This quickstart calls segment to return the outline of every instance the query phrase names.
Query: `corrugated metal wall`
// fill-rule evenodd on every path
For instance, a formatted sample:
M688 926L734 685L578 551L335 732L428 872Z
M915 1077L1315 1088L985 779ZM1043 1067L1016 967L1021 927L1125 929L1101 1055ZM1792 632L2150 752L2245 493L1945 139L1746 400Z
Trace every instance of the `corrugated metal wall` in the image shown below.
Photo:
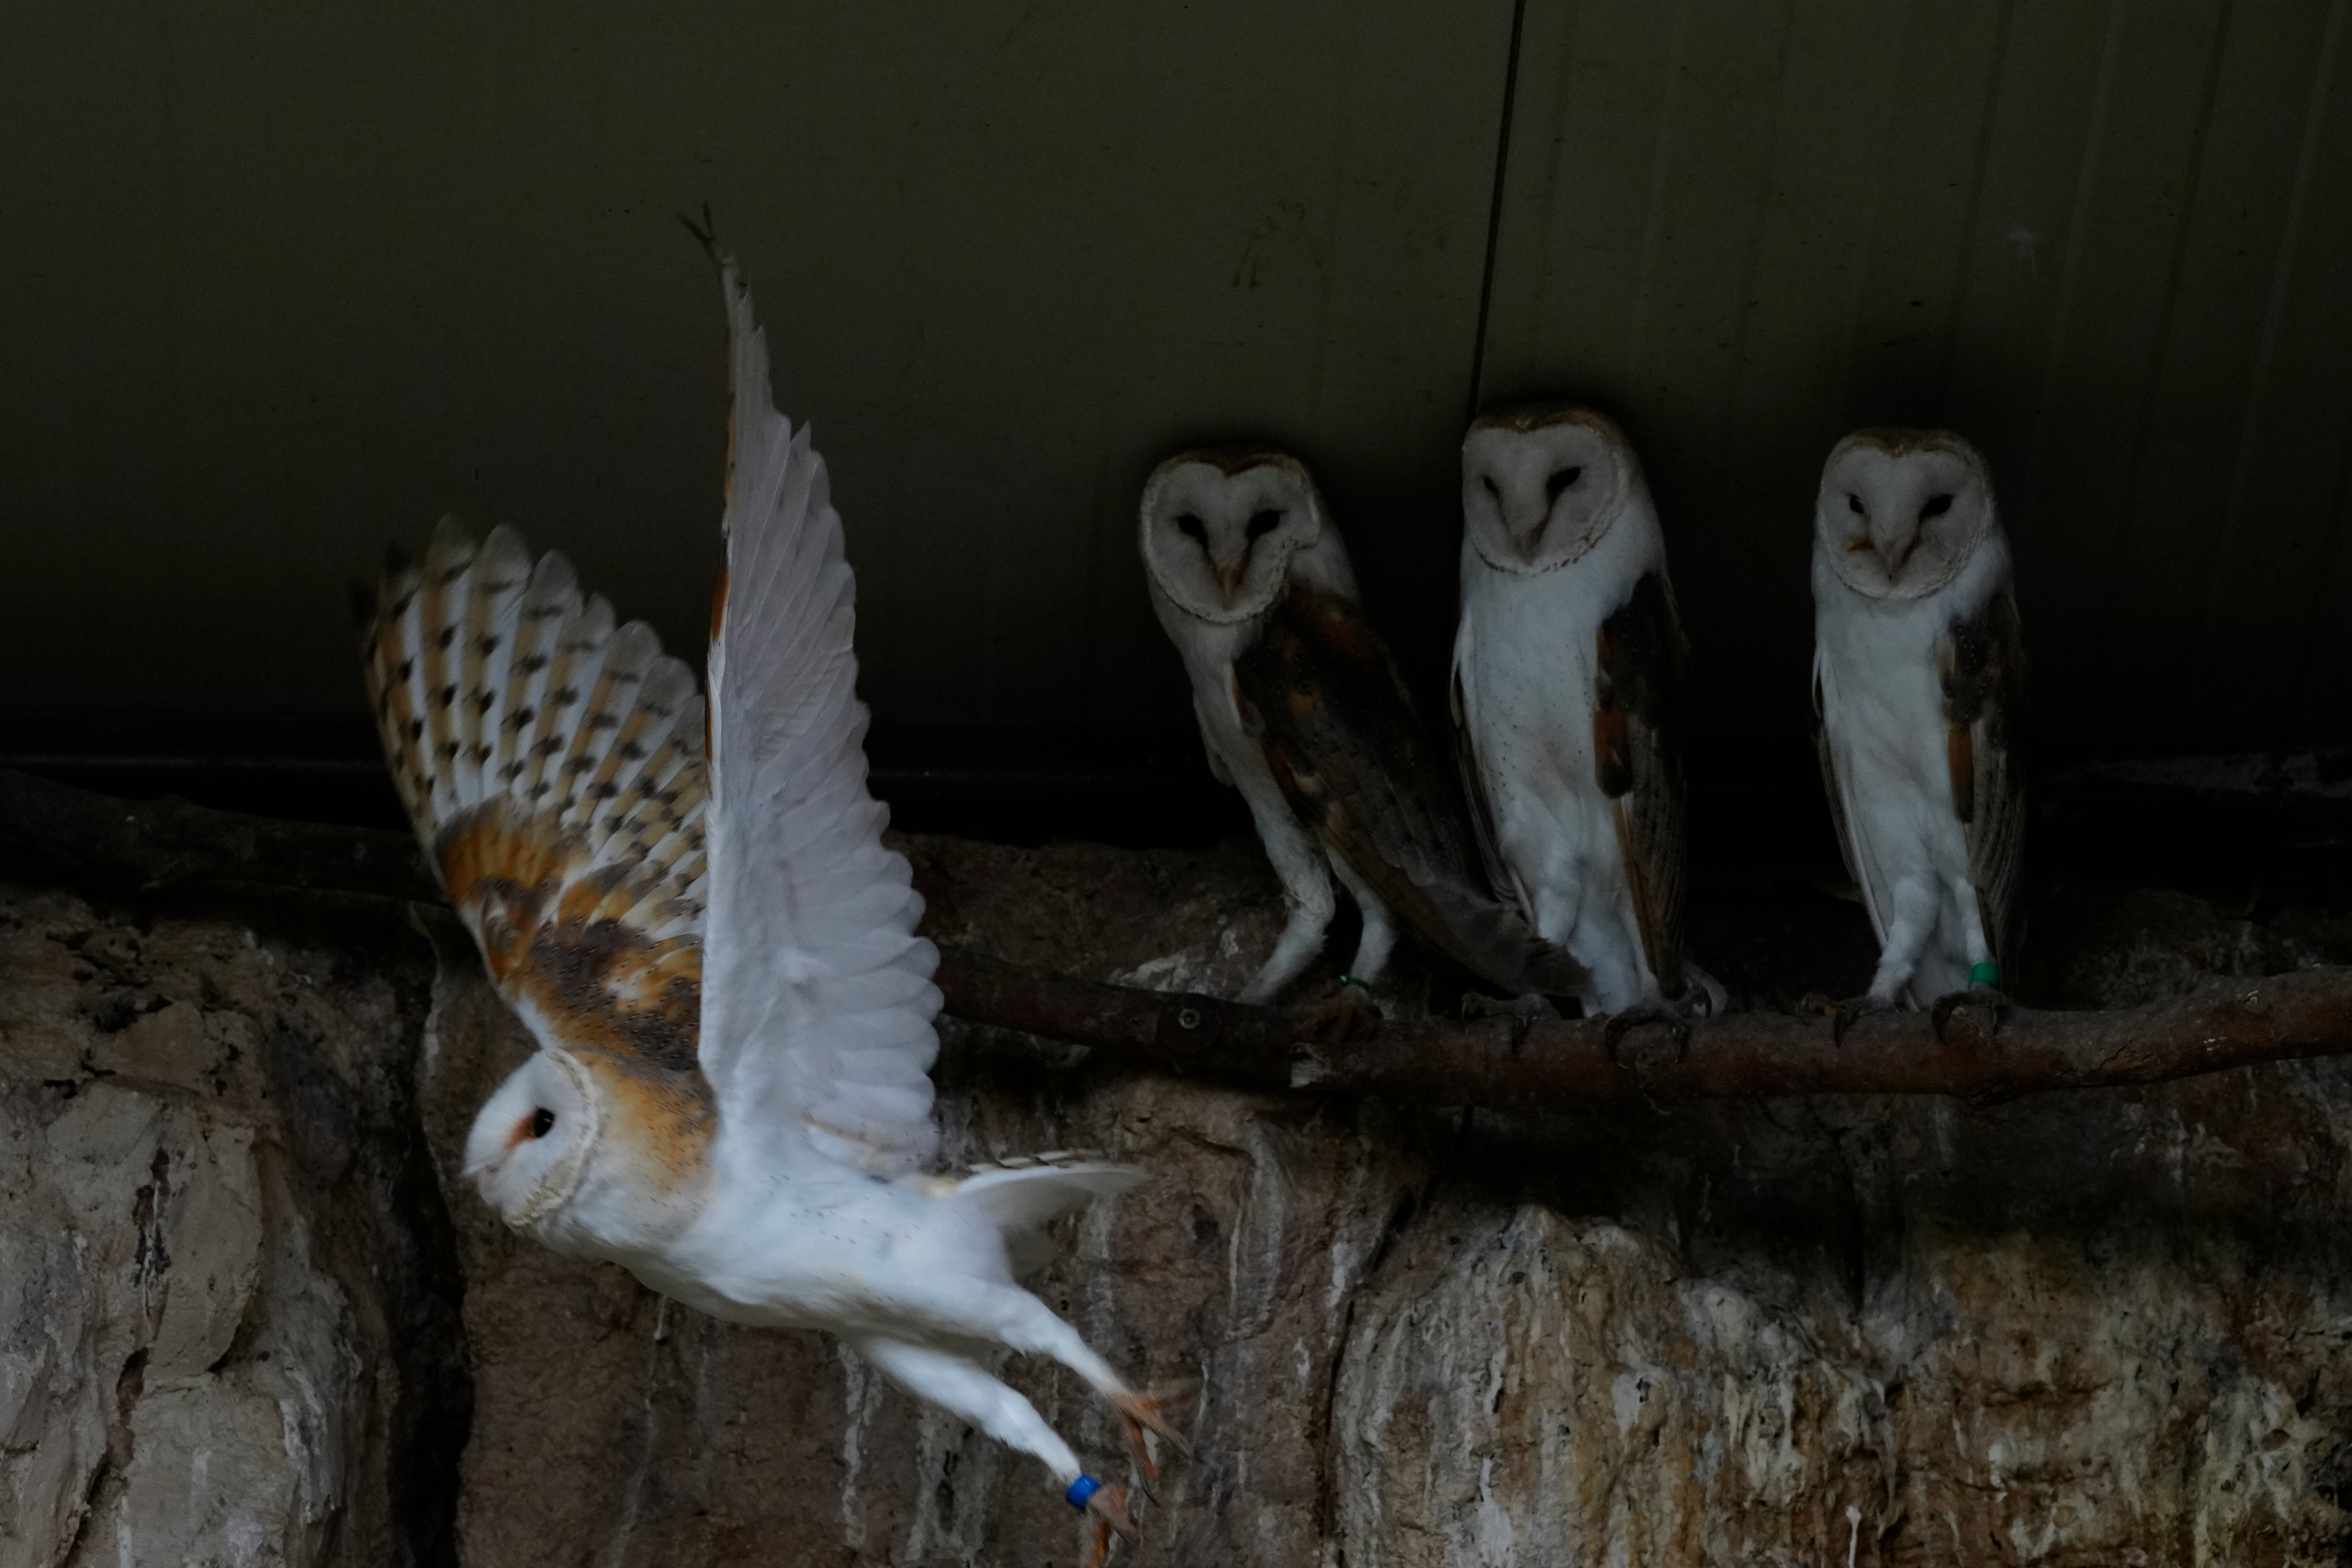
M1332 492L1377 614L1425 679L1441 660L1452 609L1456 438L1472 400L1581 392L1628 422L1662 495L1710 720L1794 724L1803 712L1808 507L1826 445L1859 422L1949 421L1989 449L2017 536L2044 726L2084 745L2189 748L2352 737L2352 549L2343 548L2352 432L2352 95L2344 0L1583 3L994 5L389 5L252 8L18 5L0 19L0 710L343 710L357 706L341 584L446 507L521 526L683 647L698 628L716 525L719 320L706 270L669 216L709 198L761 293L781 358L780 394L830 455L861 581L868 693L885 719L1091 723L1181 718L1181 681L1147 610L1130 546L1134 489L1161 450L1200 437L1265 434L1301 448Z

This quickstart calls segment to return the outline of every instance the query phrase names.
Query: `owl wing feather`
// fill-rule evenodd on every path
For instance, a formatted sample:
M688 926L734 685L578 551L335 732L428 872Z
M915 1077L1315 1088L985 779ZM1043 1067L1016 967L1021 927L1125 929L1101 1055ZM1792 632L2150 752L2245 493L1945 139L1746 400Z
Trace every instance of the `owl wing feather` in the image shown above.
M1276 783L1293 808L1415 934L1484 980L1510 991L1575 992L1583 973L1567 954L1539 941L1518 913L1487 889L1474 855L1470 828L1382 642L1354 604L1305 583L1294 583L1255 640L1234 662L1235 690Z
M1956 618L1938 650L1938 676L1942 692L1952 799L1965 830L1970 880L1976 889L1981 922L1997 963L2005 966L2015 961L2025 813L2024 780L2016 745L2022 727L2026 665L2012 584L2003 580L1972 617Z
M533 563L519 534L501 527L478 544L455 519L443 520L420 563L396 564L383 576L362 636L362 672L395 784L451 902L479 944L489 977L544 1048L570 1051L604 1074L618 1076L663 1150L681 1168L695 1162L710 1131L711 1098L697 1065L706 871L702 704L691 673L641 622L618 626L603 598L584 598L566 559L551 552Z
M1475 621L1465 606L1457 629L1449 696L1451 714L1456 731L1456 760L1475 843L1490 888L1532 928L1535 914L1523 885L1502 851L1492 806L1493 784L1474 739L1478 729L1473 710L1475 683L1468 679L1470 665L1477 658Z
M1670 587L1662 573L1652 571L1639 579L1627 601L1605 619L1596 634L1595 760L1601 789L1613 804L1616 830L1647 962L1665 996L1679 997L1684 988L1682 940L1685 869L1686 790L1680 749L1679 711L1689 653Z
M1834 673L1825 656L1817 648L1814 658L1812 689L1817 752L1843 863L1857 887L1877 941L1883 943L1887 934L1878 873L1854 827L1854 816L1846 771L1840 766L1837 744L1828 720Z
M937 1146L929 1069L937 1053L936 949L913 933L922 908L907 860L880 843L887 813L868 793L863 742L868 713L855 693L854 584L823 461L772 405L765 338L732 257L712 245L729 313L732 399L725 520L726 563L710 650L710 913L699 1058L739 1148L769 1171L788 1171L812 1155L882 1175L917 1168Z

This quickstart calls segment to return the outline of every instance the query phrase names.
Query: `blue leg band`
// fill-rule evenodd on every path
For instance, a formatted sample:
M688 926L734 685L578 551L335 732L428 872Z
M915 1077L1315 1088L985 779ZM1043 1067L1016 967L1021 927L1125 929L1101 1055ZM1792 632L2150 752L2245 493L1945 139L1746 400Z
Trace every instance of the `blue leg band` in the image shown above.
M1986 962L1973 965L1969 975L1970 986L1998 987L2000 982L2000 972L1997 963Z
M1066 1499L1074 1509L1084 1512L1091 1497L1101 1489L1103 1483L1095 1478L1083 1474L1071 1483L1066 1493Z

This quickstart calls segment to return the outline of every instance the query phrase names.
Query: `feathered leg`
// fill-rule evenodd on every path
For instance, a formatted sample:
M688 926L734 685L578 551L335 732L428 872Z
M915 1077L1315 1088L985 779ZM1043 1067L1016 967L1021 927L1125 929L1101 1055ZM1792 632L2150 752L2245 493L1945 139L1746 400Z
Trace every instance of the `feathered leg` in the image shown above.
M1129 1426L1129 1441L1147 1479L1156 1478L1157 1467L1143 1436L1146 1432L1167 1440L1182 1451L1187 1444L1162 1413L1174 1395L1139 1393L1068 1324L1032 1294L1016 1287L958 1280L952 1305L941 1317L940 1331L961 1338L981 1338L1023 1353L1047 1356L1070 1369L1105 1397Z
M1319 1003L1302 1024L1305 1037L1331 1045L1370 1037L1379 1031L1382 1016L1371 995L1371 986L1382 976L1399 935L1393 916L1385 903L1345 861L1334 857L1330 867L1356 902L1362 918L1362 931L1349 973L1342 978L1335 993Z
M1971 983L1967 988L1937 997L1929 1009L1931 1025L1940 1040L1952 1013L1962 1007L1979 1008L1990 1013L1990 1032L1995 1034L2013 1005L2000 988L2000 973L1984 930L1977 890L1965 878L1952 879L1951 889L1961 921L1964 943L1969 960Z
M905 1390L959 1416L1005 1445L1034 1456L1046 1465L1064 1494L1085 1515L1086 1568L1098 1568L1107 1560L1113 1533L1131 1539L1137 1534L1126 1505L1127 1488L1086 1476L1074 1452L1024 1398L965 1357L896 1341L868 1337L850 1342L871 1364Z
M1862 996L1836 1002L1813 993L1801 1002L1800 1009L1828 1015L1832 1020L1833 1039L1842 1042L1844 1034L1862 1016L1895 1011L1936 927L1937 889L1932 880L1913 877L1897 881L1891 899L1892 910L1880 957L1868 992Z
M960 1355L876 1336L850 1341L862 1356L900 1387L954 1414L1006 1445L1038 1458L1064 1488L1084 1473L1075 1452L1021 1394L997 1380L978 1364Z
M1909 982L1935 929L1939 892L1933 882L1922 878L1906 878L1896 884L1892 900L1893 910L1880 959L1868 993L1871 1001L1891 1008Z
M1286 805L1277 798L1270 804L1250 799L1258 834L1283 889L1290 915L1272 953L1240 994L1239 1000L1254 1004L1267 1002L1317 957L1337 907L1328 863L1318 841L1289 816Z

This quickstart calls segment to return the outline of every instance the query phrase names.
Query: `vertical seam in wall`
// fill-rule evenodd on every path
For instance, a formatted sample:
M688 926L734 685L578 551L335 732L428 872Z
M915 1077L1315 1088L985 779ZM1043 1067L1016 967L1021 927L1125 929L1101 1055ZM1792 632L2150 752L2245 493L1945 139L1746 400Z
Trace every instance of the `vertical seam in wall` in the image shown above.
M2204 163L2234 16L2235 0L2222 0L2215 23L2210 58L2202 85L2194 132L2184 167L2186 175L2176 233L2172 237L2153 346L2134 423L2124 505L2114 522L2103 559L2119 563L2130 557L2121 547L2131 535L2134 517L2145 485L2145 468L2177 315L2179 289L2203 189ZM2112 617L2121 596L2118 585L2126 574L2112 568L2101 574L2100 591L2089 619L2092 646L2109 648L2109 674L2115 658L2131 657L2114 646Z
M2014 0L2005 0L2000 11L1988 72L1984 103L1978 136L1970 185L1955 254L1957 259L1946 326L1946 340L1937 419L1949 425L1958 362L1961 330L1990 158L1990 145L1998 120L2002 79L2006 68L2015 7Z
M2074 195L2068 216L2069 233L2044 365L2035 406L2034 426L2027 447L2022 492L2035 500L2041 462L2048 440L2053 403L2078 282L2088 226L2087 214L2099 171L2116 69L2128 8L2127 0L2111 0L2107 34L2104 42Z
M2217 629L2213 621L2221 582L2235 557L2254 448L2260 432L2288 298L2292 289L2309 185L2326 116L2326 106L2344 27L2347 0L2333 0L2326 13L2312 84L2306 97L2305 120L2277 249L2256 357L2244 405L2228 493L2214 547L2205 573L2199 620L2202 634L2192 674L2194 697L2211 693Z
M1674 6L1674 23L1660 102L1659 121L1651 159L1649 192L1645 205L1633 303L1623 344L1622 380L1630 394L1638 382L1661 258L1679 110L1679 94L1689 42L1689 25L1696 0Z
M1864 325L1869 314L1870 296L1887 202L1886 189L1899 105L1893 100L1881 105L1873 139L1874 156L1869 184L1870 198L1864 211L1858 241L1851 249L1854 259L1844 286L1844 316L1839 363L1839 430L1883 423L1881 412L1856 398L1856 367L1861 359ZM1885 76L1899 93L1909 44L1908 28L1912 7L1908 0L1893 6L1892 32L1893 61Z
M1483 396L1483 378L1502 216L1506 199L1509 154L1527 0L1514 0L1494 163L1494 172L1473 352L1466 421L1477 418Z
M1757 311L1757 287L1767 232L1771 222L1783 112L1787 108L1790 60L1797 30L1797 5L1792 0L1782 12L1782 34L1775 65L1773 103L1769 121L1757 204L1749 231L1733 332L1734 336L1729 370L1720 411L1717 451L1733 455L1741 399L1749 365L1748 352Z

